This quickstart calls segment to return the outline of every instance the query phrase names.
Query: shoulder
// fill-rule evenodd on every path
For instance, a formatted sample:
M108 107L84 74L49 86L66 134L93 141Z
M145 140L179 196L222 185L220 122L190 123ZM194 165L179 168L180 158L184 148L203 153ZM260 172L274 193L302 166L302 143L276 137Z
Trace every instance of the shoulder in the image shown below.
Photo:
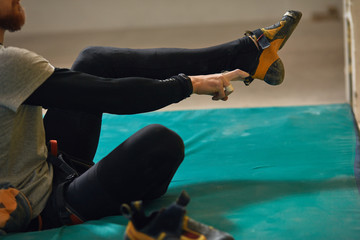
M11 69L19 67L23 67L22 68L31 66L33 67L40 64L43 66L40 66L46 68L51 65L46 59L39 55L33 52L26 49L14 47L3 47L1 48L0 49L0 59L1 63L7 67L7 69Z
M54 67L43 57L31 51L25 49L13 47L0 47L0 82L7 78L6 82L10 79L24 79L31 78L35 76L49 77L54 71Z
M0 50L0 57L2 60L7 62L17 58L20 59L21 57L25 57L27 58L34 54L32 52L22 48L12 47L1 47Z
M14 47L0 47L0 104L14 110L37 88L54 72L54 67L45 59L39 55L28 50Z

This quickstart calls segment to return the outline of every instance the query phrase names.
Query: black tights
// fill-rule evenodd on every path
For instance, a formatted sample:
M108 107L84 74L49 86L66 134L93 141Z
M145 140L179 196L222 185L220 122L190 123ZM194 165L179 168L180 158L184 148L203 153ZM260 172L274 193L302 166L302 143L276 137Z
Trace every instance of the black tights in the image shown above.
M150 125L139 131L122 143L103 159L71 183L67 189L65 195L68 202L74 209L88 220L119 214L119 207L121 203L142 199L154 199L165 193L171 180L184 157L184 144L180 137L174 132L161 125ZM200 49L179 49L175 48L145 49L124 49L105 47L92 47L85 49L79 56L71 69L101 77L116 78L133 76L160 79L165 79L182 72L189 75L209 74L238 68L248 72L254 72L257 64L258 51L254 43L247 36L243 38L217 46ZM47 140L55 139L59 142L59 150L88 162L92 162L97 148L101 129L102 113L91 113L53 109L49 109L44 119Z

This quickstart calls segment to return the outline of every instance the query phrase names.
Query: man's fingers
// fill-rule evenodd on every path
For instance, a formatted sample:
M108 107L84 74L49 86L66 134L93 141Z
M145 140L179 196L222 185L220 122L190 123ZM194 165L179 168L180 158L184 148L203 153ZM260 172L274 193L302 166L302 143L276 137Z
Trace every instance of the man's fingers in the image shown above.
M246 78L250 76L250 74L246 72L239 69L237 69L232 71L226 72L225 71L222 75L227 79L230 81L242 81Z

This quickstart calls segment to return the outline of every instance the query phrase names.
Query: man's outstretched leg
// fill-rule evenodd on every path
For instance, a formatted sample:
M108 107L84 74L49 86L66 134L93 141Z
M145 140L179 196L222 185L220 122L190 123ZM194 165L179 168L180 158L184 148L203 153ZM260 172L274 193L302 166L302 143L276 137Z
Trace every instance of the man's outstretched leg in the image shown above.
M279 22L271 26L251 31L247 31L245 37L229 42L211 47L195 49L171 48L136 49L105 47L91 47L87 48L81 52L74 64L78 68L82 69L85 64L88 73L98 76L114 78L135 76L159 79L165 79L169 77L180 73L184 73L188 75L203 75L239 69L249 73L251 78L263 80L269 84L274 85L280 84L284 78L284 68L282 62L277 53L285 44L300 21L302 14L298 11L287 11Z

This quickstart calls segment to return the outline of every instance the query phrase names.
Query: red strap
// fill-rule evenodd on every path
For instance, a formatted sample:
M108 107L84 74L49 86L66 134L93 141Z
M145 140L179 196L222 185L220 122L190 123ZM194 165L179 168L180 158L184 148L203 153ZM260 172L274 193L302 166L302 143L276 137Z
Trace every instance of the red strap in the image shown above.
M50 152L52 156L53 154L53 156L57 157L58 153L58 149L57 140L51 140L49 141L50 145Z
M79 217L74 214L71 214L70 217L72 224L69 225L75 225L84 223L84 221L82 221Z
M182 236L185 236L186 238L193 239L199 239L200 237L200 235L197 235L197 234L185 231L185 232L182 233Z
M40 214L38 217L38 222L39 226L38 230L41 231L43 228L43 222L42 217Z

